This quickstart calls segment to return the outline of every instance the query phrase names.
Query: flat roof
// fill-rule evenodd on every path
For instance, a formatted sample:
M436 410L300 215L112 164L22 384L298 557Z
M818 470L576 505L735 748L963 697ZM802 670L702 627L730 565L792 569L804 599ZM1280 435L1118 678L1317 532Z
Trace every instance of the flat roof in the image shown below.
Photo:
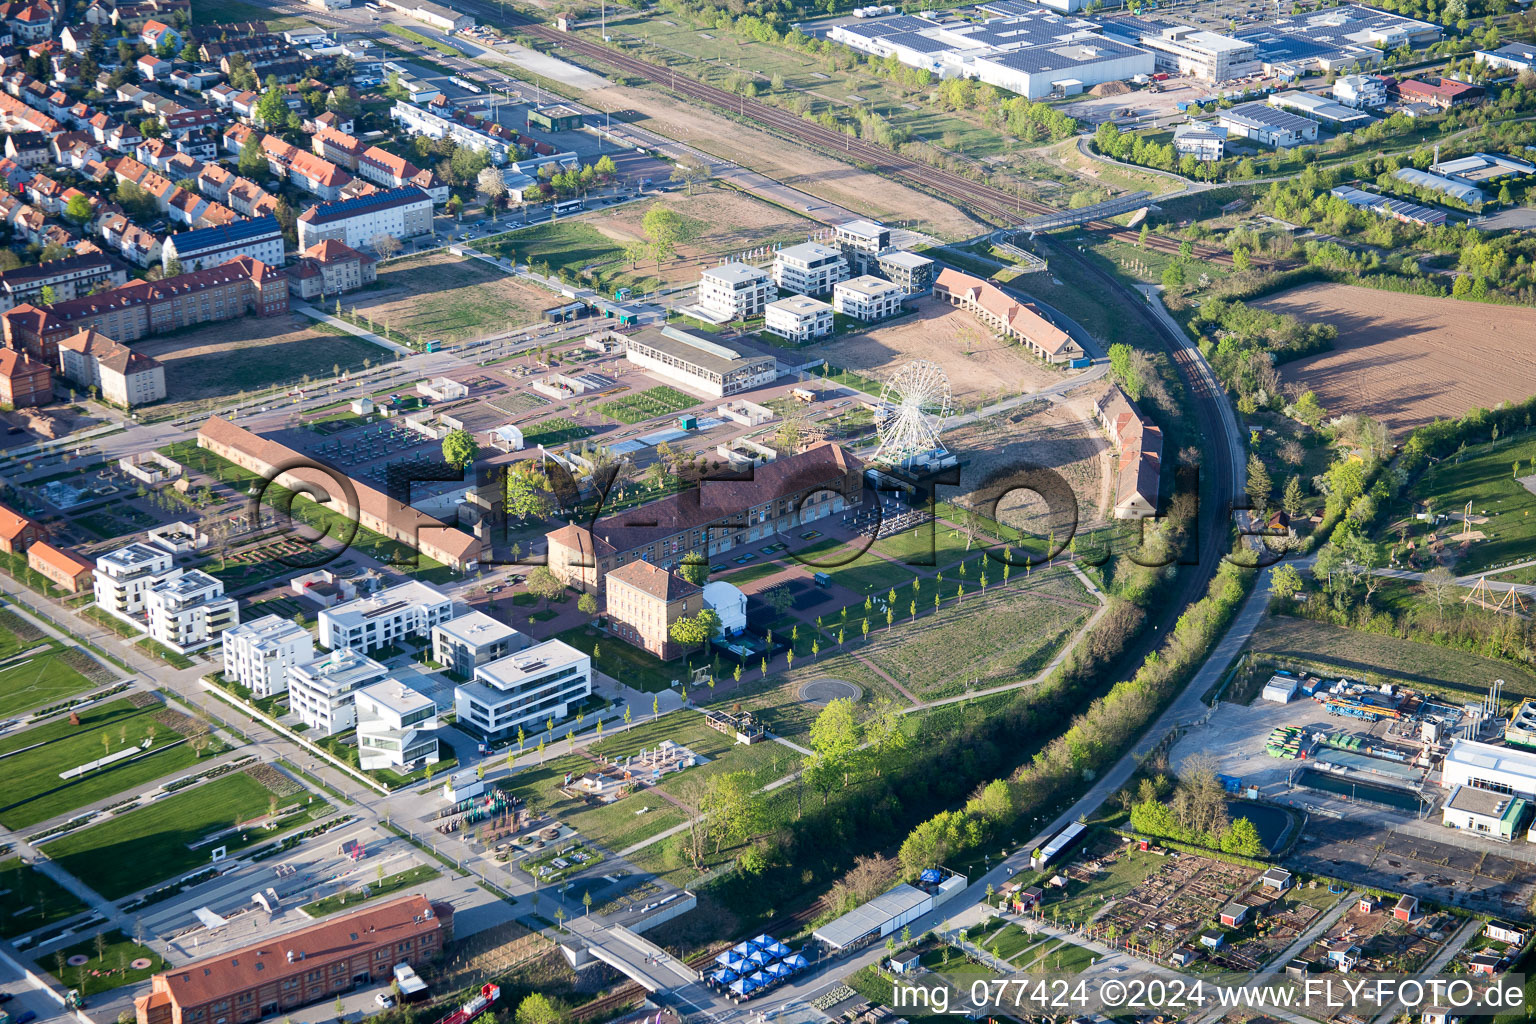
M835 284L834 290L852 292L867 296L877 296L894 291L901 292L901 286L881 278L870 275L865 275Z
M767 308L777 308L800 315L808 315L825 310L830 311L833 307L826 302L806 296L796 294L781 298L767 304Z
M770 276L767 271L738 261L733 261L714 267L709 268L701 272L701 276L708 276L732 284L754 281L766 281Z
M816 242L806 242L783 248L778 251L778 256L810 263L831 257L838 257L842 255L841 251Z
M439 633L465 643L478 646L521 635L517 629L479 611L469 611L433 627L433 633Z
M310 682L332 693L343 693L382 678L389 672L384 665L350 648L339 648L309 662L296 666L295 671Z
M1453 740L1445 760L1445 765L1458 764L1490 771L1504 772L1536 780L1536 754L1508 747L1503 747L1459 738Z
M476 680L488 683L494 688L515 686L527 678L540 675L587 659L588 655L560 640L549 640L506 657L491 661L476 667L474 675Z
M932 898L929 894L906 883L902 883L849 912L814 930L814 936L835 948L843 948L872 932L877 931L887 923L913 910Z
M857 219L836 226L836 231L843 234L856 235L871 238L877 238L882 233L888 233L889 229L884 226L866 219Z
M363 687L358 690L356 696L365 697L380 705L402 716L429 707L436 708L436 702L392 675L378 682Z
M697 332L685 331L668 326L658 328L648 327L629 337L629 344L652 348L687 365L724 376L749 365L775 358L755 353L745 353Z
M933 259L905 250L898 250L881 254L878 258L882 264L886 263L911 269L917 269L934 263Z
M321 611L320 615L338 626L353 626L369 620L417 606L435 606L452 601L449 597L434 587L417 580L412 580L382 590L368 597L356 599Z

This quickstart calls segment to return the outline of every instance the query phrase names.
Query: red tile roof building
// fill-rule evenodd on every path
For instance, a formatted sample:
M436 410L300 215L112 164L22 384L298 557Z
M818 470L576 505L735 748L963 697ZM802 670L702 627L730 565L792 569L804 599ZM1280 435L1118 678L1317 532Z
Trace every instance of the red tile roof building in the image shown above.
M664 660L670 660L682 654L682 648L671 640L670 628L678 619L697 615L703 606L703 589L668 571L644 561L634 561L607 572L604 583L606 600L605 609L612 633L619 638Z
M78 593L92 586L94 565L69 553L40 540L31 545L27 552L29 567L43 576L60 589L70 593Z
M706 479L695 487L642 506L602 517L590 528L573 524L547 534L549 569L571 587L596 592L609 572L637 560L672 569L687 555L696 552L712 558L739 545L755 542L862 504L863 465L860 459L836 444L825 442L806 451L755 467L746 478Z
M258 316L276 315L288 311L288 291L284 271L243 255L218 266L155 282L135 281L118 288L47 307L24 304L2 315L6 347L24 350L52 366L58 364L58 342L84 329L95 329L118 341L129 341L183 327L236 318L251 312Z
M95 330L84 330L59 342L58 353L61 374L82 388L95 388L106 402L126 409L163 400L167 394L163 365L152 357L138 353Z
M0 402L14 409L46 405L53 400L52 373L46 364L29 358L23 353L0 349Z
M1111 385L1110 390L1095 403L1095 413L1119 453L1114 512L1117 518L1145 518L1157 514L1163 450L1161 429L1145 417L1118 386Z
M40 538L40 532L32 521L4 505L0 505L0 551L10 554L15 554L23 551Z
M1082 348L1066 333L1049 322L1034 306L1012 298L987 281L946 268L939 275L934 285L933 296L970 312L987 326L1004 337L1021 342L1041 358L1051 363L1063 363L1084 355Z
M214 416L198 432L198 446L264 477L280 466L301 463L306 467L280 474L275 481L289 489L330 495L332 509L354 517L361 526L411 547L428 557L461 570L476 566L481 547L480 540L356 480L344 485L345 473L314 468L315 459Z
M349 992L359 983L385 982L397 963L422 964L439 954L450 936L453 909L416 894L339 916L223 954L154 975L150 992L134 999L137 1024L242 1024Z
M328 240L316 244L302 252L296 264L286 270L291 293L306 299L345 293L375 282L377 275L375 259L348 246L337 240Z

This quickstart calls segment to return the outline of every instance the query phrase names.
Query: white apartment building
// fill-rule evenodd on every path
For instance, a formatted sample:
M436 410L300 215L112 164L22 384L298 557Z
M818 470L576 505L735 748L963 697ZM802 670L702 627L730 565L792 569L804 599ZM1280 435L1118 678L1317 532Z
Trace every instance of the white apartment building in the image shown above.
M199 569L183 570L175 569L155 582L143 595L149 636L166 647L184 654L216 642L225 630L239 623L238 602L225 594L223 581Z
M294 666L288 673L289 707L306 726L323 736L332 736L356 726L355 692L361 688L383 680L389 673L383 665L353 650L338 649L307 663Z
M304 251L326 240L339 240L353 249L366 250L377 236L386 235L402 240L432 233L432 198L414 184L343 200L321 203L306 210L298 219L299 248Z
M802 295L790 295L770 303L765 308L765 330L788 340L803 343L832 334L834 322L832 304Z
M268 215L172 234L163 240L162 264L168 270L174 260L187 272L221 265L229 260L244 255L276 267L283 266L285 252L283 232L275 216Z
M834 285L832 303L834 312L844 314L866 322L882 319L900 313L905 292L900 285L874 276L864 275Z
M848 263L841 251L818 243L808 242L779 250L776 254L773 270L773 279L779 290L807 295L822 295L830 291L835 284L849 277Z
M432 112L422 107L398 100L390 112L390 118L412 133L434 139L448 138L460 145L486 154L494 165L506 164L510 154L508 140Z
M1366 110L1383 108L1388 102L1388 78L1376 75L1345 75L1335 81L1332 88L1332 97L1340 103L1353 108Z
M515 737L520 725L535 731L550 717L558 720L568 717L574 705L591 694L591 662L589 656L559 640L550 640L505 658L477 666L472 681L454 688L458 726L492 743Z
M289 669L314 660L314 641L308 630L289 620L273 614L228 628L222 635L222 648L225 677L249 689L255 698L263 699L287 691Z
M136 542L97 557L93 577L93 588L96 604L104 611L139 628L145 625L144 596L151 587L174 568L174 555L155 544Z
M1203 162L1220 161L1223 157L1228 132L1226 128L1202 122L1192 121L1174 128L1173 143L1176 152L1181 156L1190 155Z
M408 636L428 637L432 627L453 617L452 601L449 597L430 585L416 581L411 581L378 591L373 595L323 609L319 615L319 639L322 646L333 649L346 648L366 653L397 642Z
M892 249L882 253L878 258L877 263L880 275L901 286L906 295L910 297L931 293L935 276L935 262L931 259L908 251Z
M1261 69L1258 47L1252 42L1185 26L1172 26L1158 33L1141 34L1138 45L1152 51L1157 70L1192 76L1215 84L1257 74Z
M701 272L698 292L698 305L721 321L742 320L762 315L764 306L777 297L777 290L768 272L741 262L730 262Z
M364 771L385 768L400 769L420 763L431 764L439 761L438 740L434 734L438 724L436 704L429 698L397 679L388 678L354 691L354 701L359 764Z
M507 656L527 648L533 642L526 635L482 612L471 611L434 626L431 630L433 660L446 669L468 678L478 665Z

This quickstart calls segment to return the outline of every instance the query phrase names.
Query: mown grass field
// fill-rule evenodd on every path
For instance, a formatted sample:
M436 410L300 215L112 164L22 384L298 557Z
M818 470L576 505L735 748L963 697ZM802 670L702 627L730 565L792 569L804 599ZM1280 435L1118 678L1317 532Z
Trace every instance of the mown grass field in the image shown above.
M1511 438L1472 447L1459 456L1448 457L1424 473L1410 494L1417 501L1433 500L1434 511L1459 516L1470 500L1474 516L1487 515L1488 522L1472 527L1484 533L1488 539L1473 542L1454 568L1458 574L1471 574L1490 567L1536 558L1536 495L1517 478L1536 476L1536 436L1528 433L1522 438ZM1459 521L1440 527L1454 548L1454 535L1461 530Z
M88 997L98 993L144 981L169 966L165 960L152 950L114 930L101 935L99 943L96 938L88 939L59 951L66 965L59 980L70 987L80 989L82 995ZM74 966L68 966L68 959L85 956L87 962ZM134 967L134 962L148 960L148 966Z
M172 876L189 872L209 864L212 849L224 844L232 851L269 839L314 818L329 806L319 800L283 820L283 828L272 831L250 829L224 837L215 843L193 848L194 844L223 829L268 813L271 791L247 774L237 771L158 802L45 844L46 854L107 899L118 899ZM284 800L283 806L304 801L306 794Z
M23 864L19 858L13 857L0 862L0 937L13 938L89 909L75 895L32 867Z
M349 883L344 891L305 904L299 909L312 918L319 918L344 910L349 910L368 902L413 888L440 876L441 872L436 868L425 865L418 865L397 873ZM362 891L365 886L368 891L366 897Z
M0 792L0 823L11 829L25 828L187 768L199 761L198 753L170 728L153 717L164 708L159 703L138 709L124 698L93 707L79 715L80 725L71 725L67 716L0 739L0 771L6 784ZM59 773L129 747L138 747L146 739L153 740L149 752L68 780L59 778Z
M1392 682L1442 693L1460 702L1485 695L1493 678L1504 678L1507 697L1536 696L1536 671L1506 661L1490 659L1440 646L1282 616L1269 616L1254 633L1248 648L1254 658L1284 661L1288 659L1350 675L1374 683Z
M46 706L91 688L91 681L63 661L58 650L54 649L36 654L0 670L0 716L11 716L25 710Z

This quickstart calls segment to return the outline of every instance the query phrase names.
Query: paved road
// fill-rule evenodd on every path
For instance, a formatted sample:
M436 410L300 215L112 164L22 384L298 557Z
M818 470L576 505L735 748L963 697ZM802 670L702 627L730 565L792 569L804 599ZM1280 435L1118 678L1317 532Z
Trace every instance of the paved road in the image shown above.
M1484 583L1489 591L1500 593L1512 591L1519 595L1536 597L1536 585L1509 582L1492 579L1480 574L1455 577L1454 584L1459 587L1470 588L1480 583ZM1422 581L1426 574L1422 572L1391 568L1380 568L1373 570L1374 575L1392 579L1412 581ZM1530 560L1492 571L1497 572L1506 572L1530 567L1536 564L1536 560Z

